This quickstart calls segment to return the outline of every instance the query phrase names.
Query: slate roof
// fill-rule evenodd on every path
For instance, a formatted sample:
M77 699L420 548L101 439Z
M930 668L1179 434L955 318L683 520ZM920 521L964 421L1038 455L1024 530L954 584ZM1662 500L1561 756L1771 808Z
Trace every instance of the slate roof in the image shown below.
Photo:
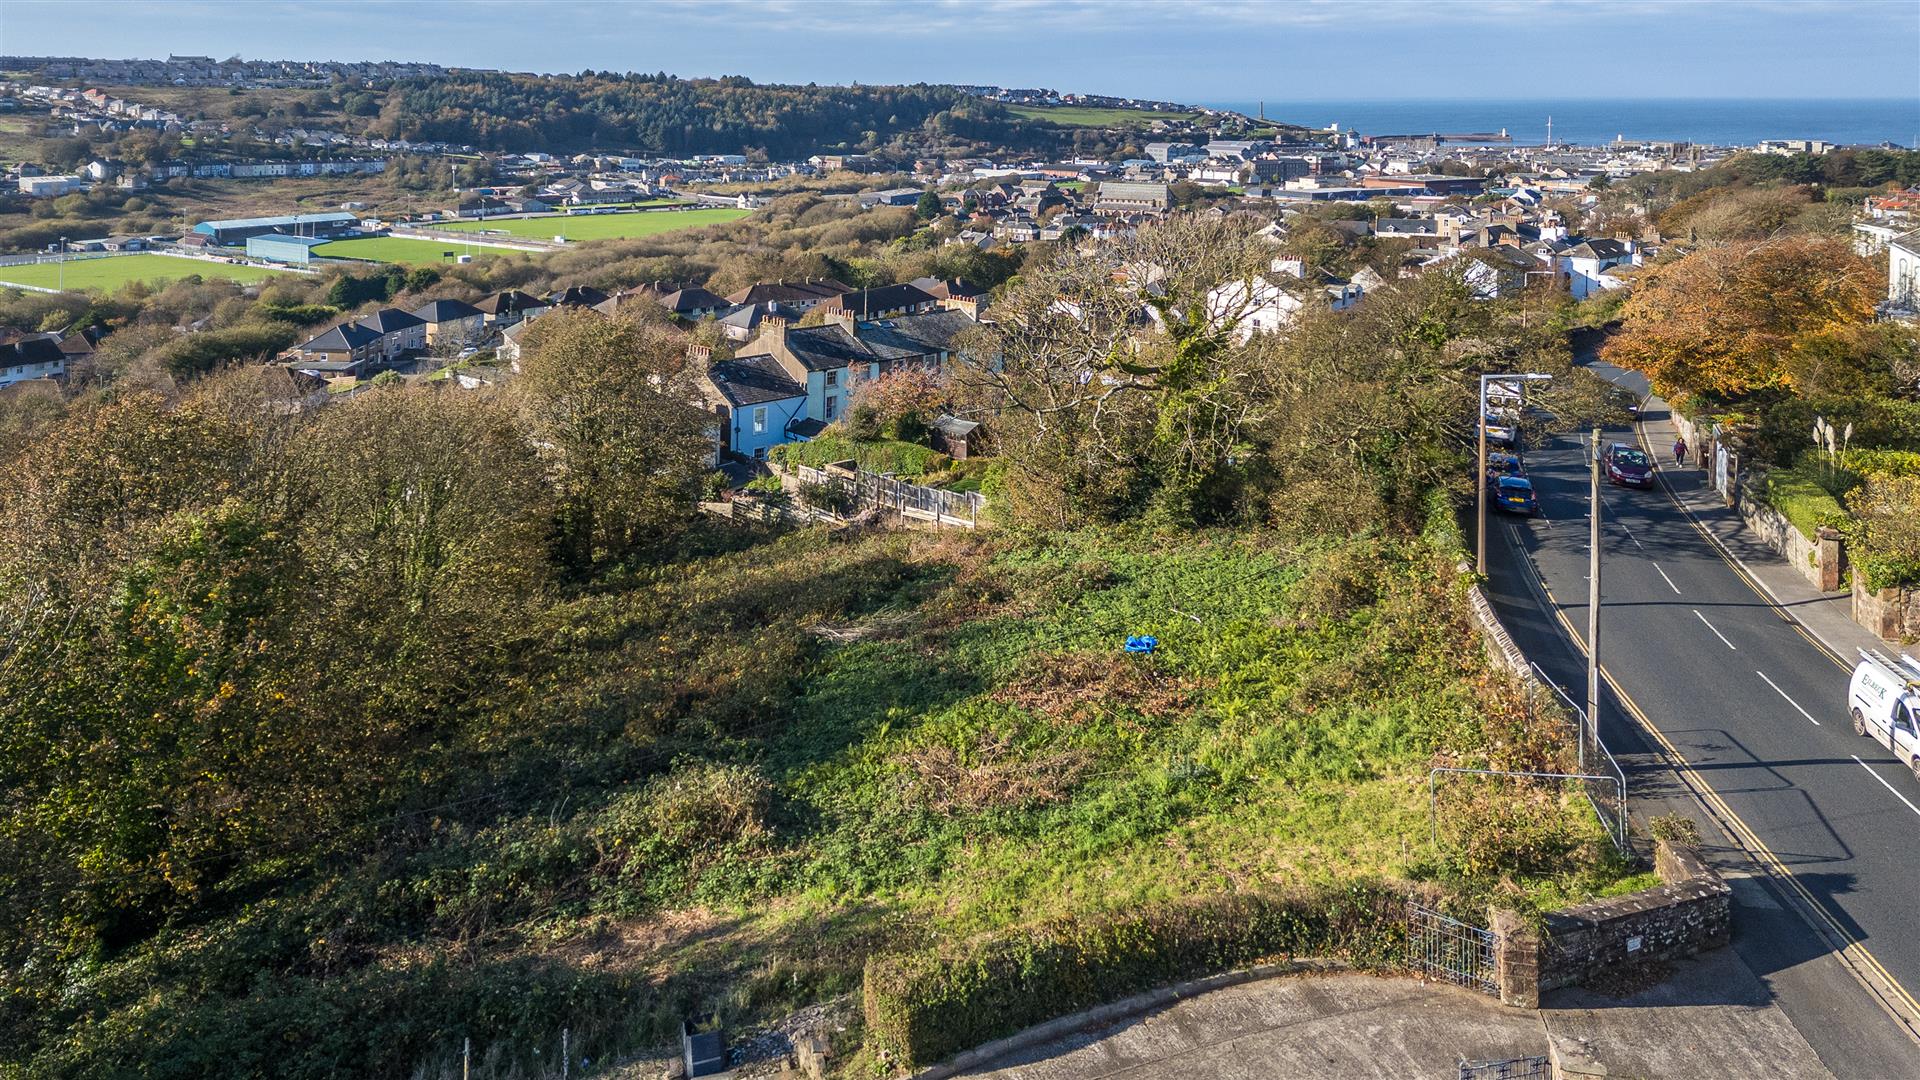
M384 308L360 320L357 324L382 335L399 332L412 328L425 325L425 320L396 308Z
M696 311L709 311L722 310L731 306L726 299L715 294L702 287L694 286L675 291L658 297L659 302L670 311L679 314Z
M469 304L456 300L434 300L413 310L412 315L427 323L439 323L474 317L482 314L480 310Z
M730 303L760 305L776 302L794 304L820 301L851 291L851 287L832 279L823 279L819 281L757 283L726 297Z
M965 330L975 325L975 321L961 311L936 311L915 315L903 316L860 327L859 338L879 359L893 359L936 354L954 351L956 338Z
M545 302L529 294L516 290L509 290L483 299L474 306L483 313L495 315L509 315L532 309L546 307Z
M340 324L304 343L299 347L302 352L349 352L366 347L380 340L381 335L377 332L359 324Z
M1563 255L1575 258L1609 259L1627 257L1630 253L1625 244L1620 241L1612 239L1591 239L1562 251Z
M987 290L979 288L958 279L943 280L931 277L916 278L910 284L938 299L982 297L986 295Z
M809 371L822 371L840 369L855 363L870 363L876 358L855 335L839 324L831 323L823 326L788 329L786 336L786 346L798 362Z
M708 375L716 390L733 406L742 407L763 404L774 401L805 397L807 390L790 378L771 355L756 354L718 363L709 370Z
M870 312L876 315L892 310L901 309L934 302L935 298L911 284L897 284L864 290L849 292L827 301L828 306L836 307L857 315L861 315Z
M36 335L18 340L0 347L0 366L19 364L34 364L64 361L67 357L56 339L51 336L40 336Z
M590 286L576 285L549 295L548 303L555 306L580 306L591 307L605 302L610 298L608 294Z

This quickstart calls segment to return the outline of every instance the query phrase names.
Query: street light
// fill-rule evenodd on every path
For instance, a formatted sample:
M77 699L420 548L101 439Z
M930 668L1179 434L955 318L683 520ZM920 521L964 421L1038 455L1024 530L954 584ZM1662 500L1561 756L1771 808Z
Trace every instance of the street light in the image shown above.
M1518 426L1524 404L1524 383L1550 381L1551 375L1536 373L1481 374L1479 385L1478 441L1476 478L1477 494L1476 566L1478 575L1485 576L1487 569L1486 499L1487 493L1487 428L1488 392L1490 383L1498 382L1513 385L1514 391L1509 395L1519 400L1521 407L1516 409L1514 431L1517 451Z
M64 291L64 264L68 241L67 237L63 236L59 238L60 250L57 259L57 291Z

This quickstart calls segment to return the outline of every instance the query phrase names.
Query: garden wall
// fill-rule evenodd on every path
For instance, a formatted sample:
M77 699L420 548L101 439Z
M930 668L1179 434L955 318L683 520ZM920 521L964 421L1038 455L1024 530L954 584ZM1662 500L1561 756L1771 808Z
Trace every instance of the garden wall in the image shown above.
M1497 978L1503 1003L1535 1009L1543 992L1725 946L1730 942L1731 890L1718 873L1706 864L1692 847L1658 840L1654 867L1664 884L1641 892L1590 902L1546 915L1537 932L1510 912L1495 912Z
M1864 575L1856 574L1853 581L1852 612L1855 621L1884 640L1902 642L1920 640L1920 588L1898 587L1872 591L1866 589L1861 579Z

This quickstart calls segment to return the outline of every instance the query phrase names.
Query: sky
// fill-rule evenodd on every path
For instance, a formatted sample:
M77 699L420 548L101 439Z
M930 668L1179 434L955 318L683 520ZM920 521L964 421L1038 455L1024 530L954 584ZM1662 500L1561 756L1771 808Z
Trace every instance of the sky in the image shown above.
M654 0L650 2L493 0L0 0L0 53L148 57L178 53L272 59L399 59L521 71L663 71L686 76L744 75L758 82L882 83L959 82L1145 97L1189 103L1407 99L1731 97L1920 98L1920 3L1915 0L1291 0L1249 3L1218 0Z

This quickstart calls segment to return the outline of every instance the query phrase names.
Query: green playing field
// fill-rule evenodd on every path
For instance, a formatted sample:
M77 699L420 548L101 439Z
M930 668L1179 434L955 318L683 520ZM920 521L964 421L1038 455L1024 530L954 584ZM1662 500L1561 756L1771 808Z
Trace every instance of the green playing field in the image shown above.
M98 289L111 292L133 281L157 284L195 275L205 278L225 278L247 283L260 281L281 272L270 268L153 254L133 254L90 259L70 260L63 264L43 263L0 267L0 287L13 285L72 291Z
M702 208L698 209L645 211L604 214L548 215L535 217L434 224L432 228L479 232L501 232L514 237L547 240L562 236L571 241L644 237L670 231L721 224L747 216L750 211L725 208Z

